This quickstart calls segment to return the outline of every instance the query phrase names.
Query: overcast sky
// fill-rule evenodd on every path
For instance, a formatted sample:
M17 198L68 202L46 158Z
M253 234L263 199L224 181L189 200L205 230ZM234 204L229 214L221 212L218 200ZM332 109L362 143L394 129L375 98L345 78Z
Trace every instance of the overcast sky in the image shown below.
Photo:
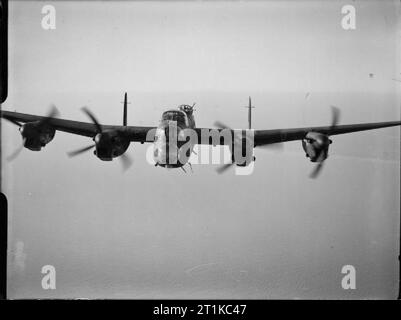
M136 160L129 171L123 174L118 159L104 163L89 152L71 160L65 152L90 144L90 139L57 132L54 140L41 153L24 150L13 163L3 162L3 191L8 195L10 214L8 291L10 298L42 297L179 298L396 298L398 288L398 237L400 184L399 127L333 137L329 158L319 180L309 180L308 175L313 167L306 157L299 141L287 143L283 152L257 150L254 174L247 176L234 176L234 169L221 176L215 173L216 166L196 165L193 174L153 167L145 161L146 145L131 144L128 154ZM157 125L162 112L183 103L197 103L196 120L199 127L211 127L217 119L237 128L247 126L245 105L250 94L254 104L254 127L268 129L330 124L330 104L341 108L341 124L400 120L400 81L399 55L400 4L396 1L349 1L356 9L356 30L347 31L341 28L341 8L347 1L168 2L56 2L56 31L41 28L42 7L49 2L11 1L9 5L9 96L2 109L44 115L52 103L56 104L63 118L88 121L79 108L86 104L104 124L122 124L122 95L126 90L130 99L128 122L132 125ZM8 155L22 142L16 127L4 122L2 127L3 155ZM49 264L55 266L57 273L57 290L44 291L41 286L41 267ZM357 290L341 289L342 265L354 265L357 272Z

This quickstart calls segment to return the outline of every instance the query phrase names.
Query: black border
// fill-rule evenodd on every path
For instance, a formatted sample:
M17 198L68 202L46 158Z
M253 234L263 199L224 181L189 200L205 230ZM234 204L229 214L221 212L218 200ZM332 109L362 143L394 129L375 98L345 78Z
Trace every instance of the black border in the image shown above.
M1 159L1 122L0 124L0 300L7 299L7 251L8 229L8 223L7 200L5 196L1 191L2 181L1 170L2 166ZM0 5L0 110L1 108L1 104L6 100L8 91L8 0L1 0Z
M0 193L0 299L7 299L7 239L8 235L7 228L8 224L7 205L7 200L4 194Z
M1 104L6 100L8 92L8 0L0 0L0 111L1 109ZM7 251L8 229L8 222L7 199L5 195L0 192L0 300L7 300ZM401 211L400 209L399 232L399 253L398 257L399 263L399 282L398 295L397 299L401 301ZM145 300L147 301L137 301L143 306L144 302L147 306L156 304L164 300ZM2 179L1 170L2 166L1 161L1 122L0 124L0 190L1 192ZM261 308L261 305L266 305L264 301L257 300L255 301L247 301ZM235 301L227 300L221 301L214 301L217 305L220 302L235 303ZM196 301L190 301L181 300L186 304L194 305ZM170 304L173 300L165 300L165 303ZM199 303L205 303L205 301L198 300ZM283 301L275 302L280 305ZM209 304L213 303L213 300L209 300ZM326 304L329 302L327 301L322 304ZM244 304L247 300L243 300ZM270 306L268 302L266 306Z
M0 5L0 103L2 103L6 100L8 91L8 0L1 0Z

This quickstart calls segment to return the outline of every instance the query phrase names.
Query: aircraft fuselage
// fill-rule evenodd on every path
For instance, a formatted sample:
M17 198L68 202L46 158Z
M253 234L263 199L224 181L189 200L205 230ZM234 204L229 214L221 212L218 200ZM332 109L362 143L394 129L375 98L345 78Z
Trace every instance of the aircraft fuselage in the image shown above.
M173 110L169 110L163 113L162 118L155 132L155 139L153 147L154 149L153 155L156 166L159 166L169 168L178 168L184 166L193 150L194 144L192 144L187 148L181 148L187 141L183 138L185 129L195 129L195 122L193 114L193 106L186 105L182 105L177 109ZM180 154L181 152L185 152L186 156Z

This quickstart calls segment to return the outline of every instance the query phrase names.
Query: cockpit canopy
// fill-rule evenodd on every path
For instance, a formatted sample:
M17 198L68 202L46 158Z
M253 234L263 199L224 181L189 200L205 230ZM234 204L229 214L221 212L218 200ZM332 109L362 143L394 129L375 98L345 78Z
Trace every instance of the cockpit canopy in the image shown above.
M179 110L170 110L165 112L164 112L162 116L162 120L175 121L177 121L177 123L186 123L186 117L185 113Z

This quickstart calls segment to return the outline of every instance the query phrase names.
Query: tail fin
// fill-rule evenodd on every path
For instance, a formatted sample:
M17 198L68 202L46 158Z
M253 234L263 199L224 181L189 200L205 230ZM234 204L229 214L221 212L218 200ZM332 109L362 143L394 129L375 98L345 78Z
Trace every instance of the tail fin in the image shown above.
M124 99L123 106L124 104L123 111L123 126L127 126L127 103L128 105L127 98L127 93L126 91L124 95Z
M251 129L252 127L252 108L256 108L253 106L252 105L251 98L249 95L249 102L248 106L245 107L248 108L248 129Z

